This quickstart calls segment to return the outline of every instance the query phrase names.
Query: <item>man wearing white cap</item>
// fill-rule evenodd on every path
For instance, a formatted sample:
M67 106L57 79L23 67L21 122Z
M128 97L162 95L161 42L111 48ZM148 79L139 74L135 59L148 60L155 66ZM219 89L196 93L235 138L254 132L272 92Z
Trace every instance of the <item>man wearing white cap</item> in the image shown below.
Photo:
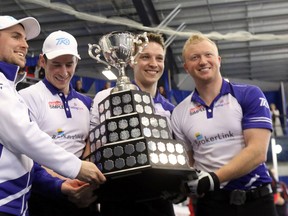
M19 93L23 97L31 112L31 119L39 125L40 129L47 133L55 142L59 146L81 158L85 147L89 131L89 125L90 119L89 115L92 99L89 97L77 92L72 86L70 82L75 72L78 61L80 58L78 52L76 39L70 34L64 31L59 30L52 33L46 38L43 45L42 52L39 57L40 65L45 69L45 78L37 83L27 88L21 90ZM65 199L59 200L52 199L33 193L29 202L30 216L58 215L65 216L75 216L90 215L89 208L79 208L74 204ZM93 193L94 188L87 188L86 193L82 193L79 197L77 205L81 207L85 207L97 199ZM56 172L51 175L58 175Z
M37 20L33 16L18 20L10 16L0 16L0 102L0 117L1 115L0 127L0 215L28 215L28 208L27 201L29 197L32 184L35 190L39 189L42 192L50 193L54 191L59 193L65 189L70 189L67 184L68 180L64 183L60 179L51 177L47 172L33 161L45 166L64 176L71 178L77 178L84 181L95 184L103 183L106 179L93 163L82 161L76 156L55 144L51 137L39 129L38 125L34 122L30 121L29 110L23 99L17 92L15 88L16 81L19 80L18 74L19 70L25 66L26 61L25 57L28 50L27 40L32 39L38 36L40 32L40 26ZM45 188L40 187L45 184ZM80 181L74 181L75 184Z

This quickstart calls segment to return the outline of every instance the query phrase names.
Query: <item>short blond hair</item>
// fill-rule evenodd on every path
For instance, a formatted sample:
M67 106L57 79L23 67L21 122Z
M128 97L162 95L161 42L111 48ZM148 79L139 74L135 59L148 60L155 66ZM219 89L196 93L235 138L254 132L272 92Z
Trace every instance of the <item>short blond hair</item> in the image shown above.
M182 52L182 57L185 61L185 57L184 55L186 50L188 46L192 44L196 44L203 41L207 41L214 45L218 53L218 49L216 43L210 39L206 36L200 33L194 33L196 34L192 34L186 41L183 47Z

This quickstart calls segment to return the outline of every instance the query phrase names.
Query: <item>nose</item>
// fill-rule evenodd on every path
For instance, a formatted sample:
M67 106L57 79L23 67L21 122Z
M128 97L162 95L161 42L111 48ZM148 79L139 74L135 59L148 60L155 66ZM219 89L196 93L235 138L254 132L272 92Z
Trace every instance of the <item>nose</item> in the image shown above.
M23 38L21 44L22 47L26 49L30 48L29 47L28 43L27 43L26 39Z
M157 67L157 62L156 58L151 58L149 62L149 65L153 67Z
M66 65L64 63L61 68L62 70L60 71L62 71L61 75L66 78L68 75L68 70Z
M205 56L201 56L200 59L200 64L206 64L207 62L207 60Z

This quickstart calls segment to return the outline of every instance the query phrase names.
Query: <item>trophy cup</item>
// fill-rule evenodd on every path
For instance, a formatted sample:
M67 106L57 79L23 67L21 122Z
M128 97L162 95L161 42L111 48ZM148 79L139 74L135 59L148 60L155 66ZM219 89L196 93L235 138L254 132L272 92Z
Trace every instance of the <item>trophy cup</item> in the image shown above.
M173 140L168 121L166 117L154 114L154 104L150 94L137 90L136 86L130 83L129 79L125 74L125 67L129 62L133 62L135 57L146 45L148 40L145 34L135 36L127 32L113 32L102 37L99 42L100 45L94 44L89 44L89 55L100 63L104 64L109 68L112 66L119 70L119 76L116 86L107 97L98 104L98 108L100 123L90 131L89 136L91 153L87 158L96 164L99 169L107 178L107 182L99 188L98 200L112 201L116 201L124 199L130 199L140 201L153 199L161 197L165 194L165 199L185 198L181 197L180 186L183 181L197 178L196 172L189 167L187 157L183 143ZM106 61L100 60L100 52L102 51ZM95 55L93 55L92 49L95 49ZM144 42L139 39L145 37Z
M88 52L90 56L98 62L106 65L110 71L112 65L114 67L119 71L119 76L117 80L116 87L113 88L112 91L113 92L121 91L131 89L137 89L137 87L131 83L129 77L127 77L125 73L125 69L130 62L133 63L135 58L143 49L148 43L148 39L145 32L142 34L135 35L129 32L112 32L106 35L105 35L99 40L99 44L88 44L89 47ZM106 61L101 59L101 50L104 57ZM137 53L135 48L138 48Z

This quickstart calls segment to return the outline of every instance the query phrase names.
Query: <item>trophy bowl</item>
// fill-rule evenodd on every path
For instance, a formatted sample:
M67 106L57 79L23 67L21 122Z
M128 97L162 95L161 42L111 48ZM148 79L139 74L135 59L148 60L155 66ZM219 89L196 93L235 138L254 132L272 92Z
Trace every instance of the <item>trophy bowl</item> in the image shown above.
M129 63L134 63L135 58L144 48L148 43L147 33L145 32L142 34L135 35L130 32L119 32L115 31L105 35L101 37L98 44L88 44L89 47L88 52L91 57L97 60L98 63L101 63L106 65L108 69L111 69L111 66L115 68L119 71L119 76L117 80L116 86L112 89L112 93L115 92L133 89L134 91L138 88L131 83L129 77L126 76L125 69ZM101 53L105 60L100 59Z
M112 32L112 33L105 35L100 39L99 44L102 50L105 59L108 63L110 65L114 67L120 71L123 66L124 68L128 65L135 50L135 44L134 46L135 37L132 33L128 32Z

